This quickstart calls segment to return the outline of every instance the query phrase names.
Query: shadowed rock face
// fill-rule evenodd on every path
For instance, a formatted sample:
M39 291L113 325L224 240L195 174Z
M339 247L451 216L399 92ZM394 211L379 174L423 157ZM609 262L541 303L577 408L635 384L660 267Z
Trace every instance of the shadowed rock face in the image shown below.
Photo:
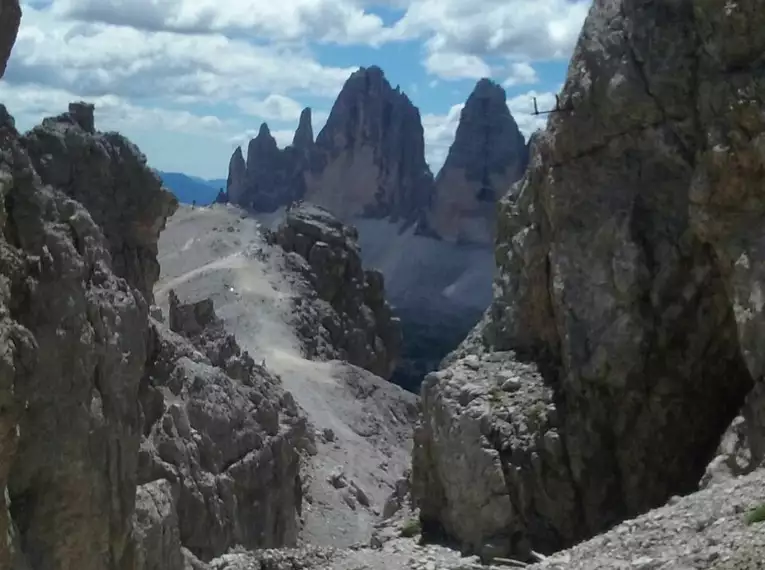
M93 105L81 102L71 104L67 113L45 120L24 136L23 142L42 182L58 188L87 208L94 221L101 227L108 241L114 270L142 293L147 302L153 301L152 288L159 276L159 266L156 260L158 235L164 227L165 221L177 208L178 202L171 192L163 188L160 177L147 166L146 158L134 144L117 133L102 133L95 130Z
M225 553L230 547L266 548L295 545L302 500L299 472L301 452L313 447L305 419L289 393L283 391L278 380L241 350L234 336L226 333L210 299L184 305L171 290L169 312L169 330L160 323L152 323L152 352L140 393L143 416L143 437L139 457L136 525L139 559L147 561L142 568L182 569L181 546L203 560ZM155 513L147 508L153 501L158 506ZM161 542L163 536L173 539Z
M670 495L693 491L721 436L763 370L763 249L765 206L761 191L765 160L765 121L762 116L765 13L757 1L648 2L643 0L595 1L575 50L561 97L574 111L552 115L545 131L532 141L530 170L500 206L496 259L499 267L495 300L482 325L455 356L453 365L428 380L423 388L424 416L414 457L415 490L426 526L436 526L474 550L489 545L501 552L551 551L607 528L616 521L663 503Z
M489 246L493 244L496 227L496 203L523 174L527 165L528 155L526 143L506 104L506 95L504 89L487 79L482 79L476 85L461 112L460 121L446 160L435 181L436 186L432 206L429 212L429 227L437 234L448 241L476 243Z
M423 133L419 112L406 95L391 87L380 68L372 66L353 73L339 94L326 124L314 142L310 108L303 111L291 146L280 151L264 124L257 137L250 142L246 166L246 174L242 175L241 149L235 152L229 168L229 195L232 202L262 212L271 212L298 199L303 199L326 208L342 219L347 220L355 216L383 218L409 223L423 220L433 189L432 175L425 161Z
M287 252L299 255L306 262L302 264L303 271L319 298L327 305L324 314L312 319L306 319L304 326L298 326L310 354L322 333L330 336L326 345L334 347L337 353L324 356L341 359L366 369L386 379L391 376L400 352L401 332L399 319L393 316L391 308L385 299L384 280L381 272L363 269L357 242L357 234L354 228L345 226L324 209L306 203L289 210L284 224L277 231L273 239ZM321 330L314 330L310 325L321 324ZM308 308L295 311L302 314Z
M246 176L246 163L242 153L241 147L237 147L230 160L227 183L227 188L226 192L228 199L231 203L241 204L246 188L247 183Z
M0 78L4 75L8 58L10 57L11 50L16 39L21 17L21 11L18 0L0 0Z
M432 194L432 176L424 158L424 140L419 111L399 89L391 87L380 68L374 66L361 69L351 75L338 96L325 126L318 135L307 183L306 200L324 207L343 220L355 216L386 217L394 221L419 221L428 205Z
M85 208L66 194L100 171L90 162L83 163L63 189L44 184L34 167L26 139L20 137L4 107L0 106L0 194L3 203L0 219L0 353L0 484L11 501L0 510L0 533L12 539L0 541L0 567L41 569L88 568L123 569L132 556L130 522L134 507L140 415L138 388L147 359L148 309L145 296L130 284L150 286L151 273L112 263L112 244ZM128 214L154 228L161 227L168 208L149 209L138 194L135 204L125 204L125 212L113 212L115 219ZM72 124L75 155L81 142L95 142L101 135L88 134ZM141 158L131 155L134 146L121 148L126 165L137 164ZM126 184L104 189L124 193ZM165 200L158 184L156 200ZM141 246L152 248L147 235ZM50 156L51 164L57 164L60 157ZM143 180L147 173L134 175Z

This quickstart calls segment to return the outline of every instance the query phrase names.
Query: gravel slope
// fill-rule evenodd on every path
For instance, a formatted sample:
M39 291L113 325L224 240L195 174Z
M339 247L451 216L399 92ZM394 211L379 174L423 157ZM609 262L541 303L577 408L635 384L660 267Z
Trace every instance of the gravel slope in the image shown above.
M306 470L303 540L310 544L340 547L368 542L385 500L409 464L412 423L417 397L359 368L340 362L316 362L303 359L300 343L289 323L299 277L285 270L281 249L265 244L258 223L234 207L217 205L202 208L182 207L169 221L159 243L160 279L155 289L157 303L167 315L167 294L172 287L184 302L211 296L218 313L244 349L282 378L284 384L307 414L317 433L317 453L310 460Z

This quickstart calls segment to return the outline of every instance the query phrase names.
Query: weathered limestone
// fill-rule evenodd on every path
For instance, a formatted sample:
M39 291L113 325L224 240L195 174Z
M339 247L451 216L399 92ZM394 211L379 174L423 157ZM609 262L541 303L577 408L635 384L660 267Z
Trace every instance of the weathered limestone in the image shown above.
M318 298L327 305L316 304L314 308L323 314L306 318L297 328L302 334L309 353L316 351L323 336L328 337L322 346L333 348L326 357L341 359L366 369L384 378L390 378L400 352L401 334L399 319L393 316L390 306L385 299L383 278L381 272L363 269L357 242L356 229L345 226L324 209L307 204L301 204L290 209L283 225L277 231L273 239L288 253L293 252L305 261L299 264ZM319 323L321 331L313 329ZM295 312L304 313L308 307Z
M608 528L616 522L659 505L673 495L694 490L723 433L763 371L762 243L765 207L760 191L765 170L764 66L765 14L757 1L650 2L646 0L596 0L575 49L560 100L574 110L552 115L546 130L532 140L530 170L500 205L495 300L478 332L456 356L474 358L476 381L464 373L456 380L432 379L423 387L424 415L415 452L415 486L424 524L437 527L469 549L528 556L530 551L550 552ZM493 350L513 350L512 362L531 364L538 373L518 380L522 386L543 385L548 394L519 405L509 402L494 411L484 400L467 407L457 397L474 382L486 392ZM556 420L519 428L517 416L533 408L546 409L554 403ZM495 480L494 494L459 490L485 486ZM458 374L459 362L442 373ZM511 508L493 508L504 500Z

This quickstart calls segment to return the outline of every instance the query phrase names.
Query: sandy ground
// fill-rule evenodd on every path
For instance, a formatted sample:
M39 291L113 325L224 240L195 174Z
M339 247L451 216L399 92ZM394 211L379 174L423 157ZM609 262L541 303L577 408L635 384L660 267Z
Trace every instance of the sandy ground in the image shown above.
M232 206L183 207L170 219L159 244L160 279L155 289L157 303L167 315L167 294L172 287L184 302L212 297L217 312L244 349L281 377L286 389L291 391L317 431L317 452L307 469L306 494L302 540L307 543L340 547L368 541L385 500L409 463L412 427L410 417L417 398L398 387L356 367L339 362L315 362L303 358L300 342L289 324L296 288L292 285L297 277L284 270L281 249L266 245L259 230L259 223Z

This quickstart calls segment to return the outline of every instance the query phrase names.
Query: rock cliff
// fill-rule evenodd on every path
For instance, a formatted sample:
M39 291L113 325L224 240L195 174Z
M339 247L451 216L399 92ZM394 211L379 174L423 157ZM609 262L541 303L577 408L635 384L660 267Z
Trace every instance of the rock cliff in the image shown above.
M117 134L96 131L92 106L73 102L68 111L21 136L5 108L0 105L0 345L0 485L5 491L0 517L0 567L15 570L132 570L156 568L182 570L199 558L208 559L237 544L253 547L295 544L302 498L299 474L300 454L313 448L304 417L273 376L254 363L222 329L209 303L188 307L175 303L169 316L174 333L148 315L158 273L157 238L178 204L134 145ZM18 4L1 0L0 17L4 31L18 27Z
M230 160L228 173L226 193L229 202L244 205L245 196L247 185L247 171L246 164L241 147L237 147Z
M423 132L419 111L399 88L393 89L379 67L360 68L351 75L340 92L325 126L317 137L315 150L307 180L306 200L324 207L340 218L346 220L356 216L387 218L393 221L415 222L420 220L431 199L432 189L432 175L425 161Z
M606 529L618 521L664 503L672 495L694 491L725 430L763 372L762 244L765 209L760 190L765 167L762 66L765 62L765 14L756 0L729 2L723 0L655 3L642 0L596 0L587 18L572 59L560 99L573 110L550 116L546 130L532 140L530 169L499 206L496 298L483 323L442 371L429 377L423 388L423 418L414 455L414 487L424 526L458 540L468 549L530 557L530 551L549 552Z
M306 203L289 209L284 223L275 233L274 239L285 251L299 255L296 265L311 286L305 297L316 296L319 303L314 304L314 309L322 313L305 319L298 327L310 356L320 353L323 357L338 358L366 369L384 378L390 378L400 353L401 332L399 319L393 316L391 308L385 298L384 279L380 271L363 269L355 229L344 225L324 209Z
M138 551L145 568L184 569L174 561L182 561L181 546L203 561L222 554L232 547L258 548L296 545L298 533L298 520L302 507L300 468L301 452L312 450L312 435L291 394L283 391L278 380L241 349L233 336L226 333L209 299L183 305L171 290L169 312L169 329L159 322L153 322L150 362L141 385L142 437L138 465L138 487L135 532L140 538ZM157 544L168 537L172 537L170 544Z
M390 219L395 222L409 222L422 221L432 193L433 179L424 157L423 131L418 110L398 88L393 89L379 67L362 68L350 76L337 98L326 124L314 141L310 108L303 111L291 146L279 151L266 125L262 125L258 136L250 142L244 176L241 149L237 149L232 157L229 169L229 195L231 202L261 212L271 212L298 199L304 199L326 208L345 221L358 216Z
M95 132L94 106L83 102L70 104L68 112L53 118L48 118L24 136L23 143L42 182L62 190L70 197L83 205L104 233L108 241L114 271L142 293L147 302L151 303L153 299L152 288L159 275L159 265L156 260L159 235L166 220L177 208L177 200L162 188L161 180L147 165L145 156L126 138L114 132L106 133Z
M476 85L462 110L458 127L444 165L436 177L433 201L428 213L429 227L443 239L460 243L465 242L493 246L496 227L496 205L499 198L505 194L512 184L521 178L526 168L528 157L526 142L508 108L504 89L488 79L481 79Z

